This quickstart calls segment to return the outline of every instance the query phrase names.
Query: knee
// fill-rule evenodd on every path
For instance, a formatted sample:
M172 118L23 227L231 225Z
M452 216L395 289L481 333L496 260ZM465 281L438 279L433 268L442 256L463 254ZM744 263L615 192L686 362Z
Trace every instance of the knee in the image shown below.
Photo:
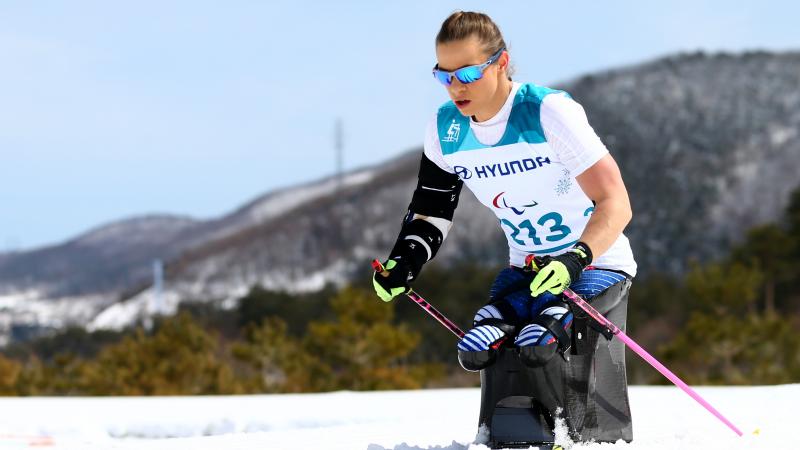
M535 320L523 328L515 339L515 343L519 348L521 360L530 367L540 367L546 364L558 351L566 358L571 345L570 329L573 321L573 315L566 304L559 302L545 308Z
M495 305L490 304L484 306L477 311L473 319L473 326L475 326L479 323L488 319L494 319L503 320L504 318L502 314L499 310Z

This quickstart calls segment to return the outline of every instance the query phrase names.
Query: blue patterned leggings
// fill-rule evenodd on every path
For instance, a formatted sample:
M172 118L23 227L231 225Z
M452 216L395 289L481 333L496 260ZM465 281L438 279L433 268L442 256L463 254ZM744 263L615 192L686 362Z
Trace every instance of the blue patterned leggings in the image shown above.
M505 303L511 307L516 317L505 317L505 319L514 321L518 324L526 324L541 313L547 306L557 301L559 297L547 292L532 298L527 284L523 284L519 289L504 293L513 283L525 283L521 280L531 280L533 275L513 266L502 270L497 276L490 289L490 298L494 300L501 294L505 294L502 299L497 299L501 303ZM579 279L571 283L570 288L585 299L590 300L611 286L622 281L626 278L623 274L613 271L598 269L584 270ZM494 303L501 311L509 311L508 307L504 307Z

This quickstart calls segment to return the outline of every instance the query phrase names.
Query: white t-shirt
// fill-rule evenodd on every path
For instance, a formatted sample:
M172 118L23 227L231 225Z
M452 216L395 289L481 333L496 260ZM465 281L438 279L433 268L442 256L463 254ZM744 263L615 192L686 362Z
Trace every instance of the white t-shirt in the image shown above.
M512 91L498 113L487 121L477 122L461 115L451 101L444 105L427 127L424 148L425 155L443 170L458 175L482 203L496 214L508 240L511 265L523 266L528 253L556 255L565 252L578 240L595 207L574 179L606 155L608 151L588 122L583 108L565 93L529 84L513 83ZM636 264L627 238L622 233L608 251L594 257L593 266L624 271L633 276L636 272Z

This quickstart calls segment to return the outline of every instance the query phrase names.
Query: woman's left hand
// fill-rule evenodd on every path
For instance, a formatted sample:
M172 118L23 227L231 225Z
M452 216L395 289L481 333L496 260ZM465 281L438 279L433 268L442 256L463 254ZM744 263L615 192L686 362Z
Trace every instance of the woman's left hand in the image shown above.
M536 297L545 292L549 292L555 295L561 294L571 283L579 278L582 271L592 261L591 251L586 244L579 242L577 245L565 253L554 257L546 256L540 260L541 267L538 268L538 272L530 284L531 296ZM537 270L537 265L534 261L532 265L533 270Z

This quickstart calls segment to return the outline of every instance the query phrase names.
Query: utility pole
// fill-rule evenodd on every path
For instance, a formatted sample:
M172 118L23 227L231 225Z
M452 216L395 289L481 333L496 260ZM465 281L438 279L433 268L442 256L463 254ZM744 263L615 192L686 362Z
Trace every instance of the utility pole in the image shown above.
M153 261L153 313L160 314L164 311L163 298L163 263L161 259L157 259Z
M343 140L344 140L343 131L343 122L341 118L337 118L335 124L335 131L334 142L336 166L336 192L340 193L343 187L343 149L344 145Z
M331 223L331 235L336 237L336 242L343 242L346 223L345 222L346 218L342 216L343 211L341 207L344 203L341 195L344 189L343 176L343 163L344 143L343 122L341 117L337 117L335 123L334 135L335 167L335 183L334 194L332 201L339 206L334 208Z

